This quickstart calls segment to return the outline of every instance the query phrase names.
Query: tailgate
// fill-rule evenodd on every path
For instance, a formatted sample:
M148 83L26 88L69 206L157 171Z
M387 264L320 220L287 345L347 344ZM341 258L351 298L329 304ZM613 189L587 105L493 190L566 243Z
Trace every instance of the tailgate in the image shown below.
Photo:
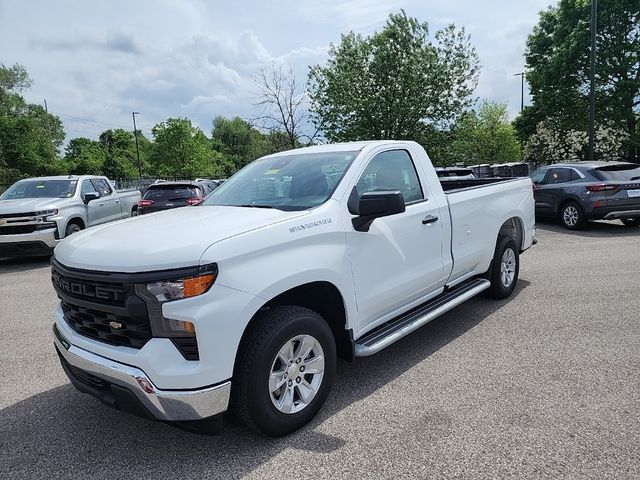
M606 191L606 204L608 208L617 208L628 209L636 207L636 208L640 208L640 182L607 182L607 185L611 185L616 187L616 189Z

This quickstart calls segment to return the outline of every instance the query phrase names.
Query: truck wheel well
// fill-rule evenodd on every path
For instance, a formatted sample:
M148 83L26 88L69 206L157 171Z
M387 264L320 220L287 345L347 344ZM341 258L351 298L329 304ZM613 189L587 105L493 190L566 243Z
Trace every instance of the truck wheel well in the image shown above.
M74 217L68 221L67 226L71 224L75 224L79 226L82 229L86 228L85 227L84 221L80 218L78 217Z
M522 251L523 234L523 230L522 221L519 217L512 217L503 223L499 231L498 238L505 236L513 238L515 241L516 245L518 245Z
M337 352L340 357L350 361L354 359L353 350L353 344L346 328L346 315L343 298L338 289L331 283L322 281L309 283L293 288L280 294L263 305L250 321L243 334L240 344L241 346L249 336L248 334L260 320L260 312L266 309L278 306L288 305L305 307L316 312L321 315L331 328L336 344Z

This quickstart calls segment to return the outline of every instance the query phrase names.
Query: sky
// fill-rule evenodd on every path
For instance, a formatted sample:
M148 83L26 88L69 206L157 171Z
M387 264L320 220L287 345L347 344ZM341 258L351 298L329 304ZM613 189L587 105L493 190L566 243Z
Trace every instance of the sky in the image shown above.
M475 97L507 103L511 116L516 115L520 107L520 78L513 75L523 70L526 37L537 22L539 12L554 2L550 0L386 0L299 0L265 1L142 0L134 1L0 0L0 64L24 64L35 83L24 95L28 101L43 104L45 98L49 111L59 116L64 123L67 139L82 136L94 138L107 128L132 129L131 111L138 111L137 126L149 137L153 125L170 117L188 117L210 135L212 118L219 115L249 118L257 116L255 75L259 68L275 62L293 66L298 80L305 80L309 66L326 62L329 44L339 42L341 34L353 31L366 35L382 28L389 14L405 9L408 14L428 23L432 32L450 23L465 27L478 53L482 68ZM525 86L525 104L529 101Z

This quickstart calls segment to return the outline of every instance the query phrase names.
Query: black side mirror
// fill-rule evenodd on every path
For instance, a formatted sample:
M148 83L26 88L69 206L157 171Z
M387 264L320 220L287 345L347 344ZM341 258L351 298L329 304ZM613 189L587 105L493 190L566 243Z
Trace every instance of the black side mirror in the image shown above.
M358 216L351 220L355 230L364 232L368 231L372 222L377 218L388 216L404 212L405 210L405 202L402 193L398 191L392 192L369 192L365 193L360 197L358 207Z
M83 195L83 202L87 205L90 201L95 200L100 198L100 194L96 192L88 192L84 194Z

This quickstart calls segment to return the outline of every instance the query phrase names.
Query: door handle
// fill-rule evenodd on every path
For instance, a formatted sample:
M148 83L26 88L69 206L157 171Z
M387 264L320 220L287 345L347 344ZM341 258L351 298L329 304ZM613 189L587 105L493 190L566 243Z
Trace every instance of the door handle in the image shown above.
M120 200L118 199L113 200L116 202L114 203L120 203Z
M438 221L438 216L428 215L422 219L422 224L430 224L435 222Z
M102 202L98 204L100 205L98 206L102 206L100 207L104 206L104 202Z

